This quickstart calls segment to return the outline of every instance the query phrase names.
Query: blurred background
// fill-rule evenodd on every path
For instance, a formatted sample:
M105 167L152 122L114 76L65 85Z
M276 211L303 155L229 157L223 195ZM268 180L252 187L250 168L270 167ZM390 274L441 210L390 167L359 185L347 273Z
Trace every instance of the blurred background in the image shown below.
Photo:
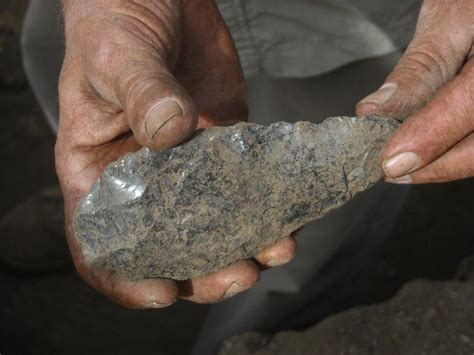
M48 210L36 211L18 207L42 191L44 199L58 192L54 163L54 135L47 124L24 75L19 40L22 21L27 4L27 0L0 0L0 160L1 164L0 235L0 354L185 354L189 352L208 311L208 306L179 302L169 309L158 311L130 311L118 307L87 286L74 271L69 255L64 254L64 240L57 240L56 264L36 269L13 264L7 255L14 249L35 249L35 236L29 234L27 226L33 218L51 219L60 231L62 216ZM380 253L357 280L355 290L334 312L339 315L325 320L330 314L321 315L322 324L307 324L315 336L303 336L299 333L287 333L273 338L250 335L235 339L227 344L222 353L256 353L289 353L288 345L303 353L310 353L308 349L325 353L350 353L351 349L377 349L373 339L390 339L392 346L386 353L397 353L397 349L416 349L418 343L430 343L442 353L474 353L474 259L469 259L474 253L474 180L468 180L444 185L414 187L409 193L396 227ZM388 318L399 317L389 329L383 327ZM12 225L25 227L15 229L16 234L12 237ZM403 287L402 298L393 298ZM324 340L314 344L315 339Z

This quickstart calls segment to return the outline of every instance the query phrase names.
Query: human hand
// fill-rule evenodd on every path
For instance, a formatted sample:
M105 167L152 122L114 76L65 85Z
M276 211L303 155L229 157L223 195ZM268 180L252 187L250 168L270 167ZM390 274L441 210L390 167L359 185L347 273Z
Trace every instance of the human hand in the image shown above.
M60 81L60 122L56 147L56 164L65 200L66 227L69 244L77 270L90 285L122 305L131 308L161 308L170 305L179 297L202 303L215 302L251 288L259 278L260 268L280 265L290 260L295 253L296 243L293 237L284 238L276 245L265 250L253 260L241 261L207 277L179 283L172 280L149 279L132 282L124 279L112 271L92 269L85 262L73 235L74 212L81 197L85 195L107 165L126 153L137 151L143 146L153 149L163 149L180 143L196 129L214 125L226 125L246 118L247 112L244 81L236 52L227 28L212 0L63 0L66 40L66 54Z
M466 178L474 176L474 64L473 53L474 19L474 0L424 0L415 36L399 64L386 80L384 85L375 93L362 100L357 107L358 115L376 114L389 117L408 118L387 144L382 157L382 167L386 177L386 181L401 184L443 182Z

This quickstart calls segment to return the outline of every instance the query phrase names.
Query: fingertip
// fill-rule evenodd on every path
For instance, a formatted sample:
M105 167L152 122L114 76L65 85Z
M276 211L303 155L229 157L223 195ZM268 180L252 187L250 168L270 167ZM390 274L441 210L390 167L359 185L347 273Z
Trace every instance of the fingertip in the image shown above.
M223 270L222 277L225 283L230 284L235 281L247 289L251 288L259 281L260 277L260 270L257 265L253 262L249 260L243 260L234 264Z
M387 183L401 185L408 185L413 183L413 180L411 176L410 175L406 175L398 178L389 178L387 177L383 180Z
M176 302L178 295L178 286L175 281L163 279L146 279L134 281L128 280L115 273L110 273L105 279L101 277L96 284L98 289L105 295L117 303L124 307L131 309L164 308Z
M397 92L398 86L397 84L390 82L383 84L376 92L369 95L360 101L356 106L356 111L359 116L365 116L379 112L383 110L384 106L393 96Z
M140 77L149 78L145 80L139 80L135 77L127 83L123 100L124 112L135 137L140 145L155 150L170 148L180 143L188 137L197 128L198 116L197 110L191 97L171 73L166 69L158 68L156 73L143 72Z
M369 116L375 113L379 107L379 106L373 103L367 103L359 102L356 106L356 114L358 117L362 117Z
M197 113L193 105L178 99L170 98L159 102L152 106L152 107L146 115L138 132L134 132L137 139L141 145L154 150L166 149L177 145L181 143L195 131L198 120Z
M182 106L176 100L170 99L165 99L154 104L146 115L144 122L144 127L145 133L149 138L154 139L161 129L170 121L174 119L178 119L183 117L184 113Z
M403 177L416 170L422 167L422 161L416 153L412 152L402 152L383 161L382 164L382 168L384 173L387 178L397 179L398 178Z
M292 235L287 237L283 238L274 245L267 248L257 255L255 258L262 266L267 267L274 267L283 265L291 261L294 257L296 253L297 245L296 239Z
M205 304L218 302L250 289L258 282L260 275L260 271L257 265L251 261L245 260L231 265L215 273L208 276L191 280L185 283L181 291L181 298L197 303Z
M169 285L154 285L153 289L147 290L147 288L138 291L139 293L134 295L133 299L128 303L130 309L161 309L166 308L172 305L177 301L178 297L178 288L175 282L173 286ZM158 288L163 288L160 290L156 289Z
M173 280L159 279L145 279L136 282L133 286L131 290L136 292L136 302L143 308L164 308L174 304L177 300L179 291L177 283Z

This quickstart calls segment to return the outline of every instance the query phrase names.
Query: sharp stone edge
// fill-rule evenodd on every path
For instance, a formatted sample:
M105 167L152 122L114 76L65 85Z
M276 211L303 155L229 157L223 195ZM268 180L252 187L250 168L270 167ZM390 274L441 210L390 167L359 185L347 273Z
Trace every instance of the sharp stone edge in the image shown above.
M355 118L351 117L332 117L319 124L300 122L293 124L282 122L266 126L249 123L240 123L231 127L214 127L196 133L194 137L180 146L164 151L151 151L145 148L134 154L127 155L110 165L79 204L75 220L75 235L81 246L86 261L90 266L111 269L126 278L133 280L152 277L159 277L180 280L207 275L236 261L253 257L265 248L304 225L323 216L329 211L342 205L359 192L368 189L383 177L379 168L380 155L386 141L399 125L396 120L378 117Z

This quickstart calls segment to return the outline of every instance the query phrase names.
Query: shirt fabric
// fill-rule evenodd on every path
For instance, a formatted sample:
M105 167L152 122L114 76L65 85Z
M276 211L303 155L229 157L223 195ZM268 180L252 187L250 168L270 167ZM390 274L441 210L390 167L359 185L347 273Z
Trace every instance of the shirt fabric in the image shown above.
M277 77L308 77L322 74L354 61L387 54L405 47L409 44L415 29L420 6L419 0L267 0L216 0L219 8L233 36L246 76L251 77L262 71Z

